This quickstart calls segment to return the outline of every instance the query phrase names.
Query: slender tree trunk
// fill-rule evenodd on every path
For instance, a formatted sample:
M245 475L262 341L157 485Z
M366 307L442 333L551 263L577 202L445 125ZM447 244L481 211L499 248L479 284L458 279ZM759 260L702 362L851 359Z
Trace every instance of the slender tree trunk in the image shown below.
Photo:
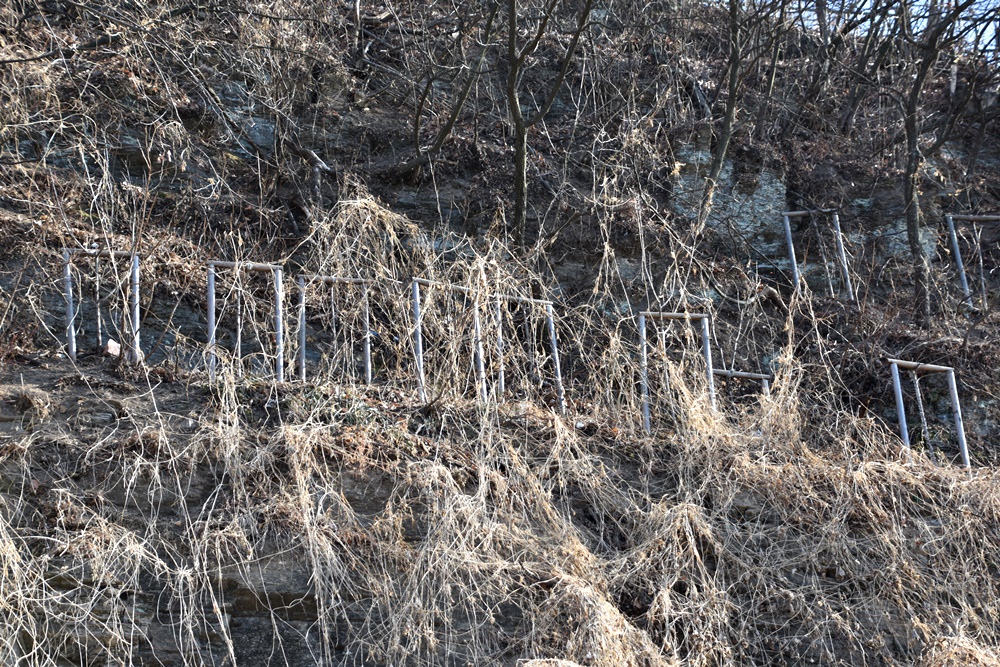
M907 154L904 178L904 198L907 238L912 258L914 271L914 313L916 322L923 327L929 326L931 314L931 305L929 285L929 261L924 247L921 241L920 230L922 226L922 214L919 198L919 173L922 160L917 142L915 117L907 117ZM909 126L912 122L914 127L911 134Z
M701 232L711 211L714 194L732 136L737 108L741 54L739 28L739 0L729 0L729 22L730 58L726 110L712 162L701 199L696 226L696 234Z
M522 246L526 245L527 235L526 213L527 205L527 127L522 123L514 122L514 181L513 185L514 213L514 237Z

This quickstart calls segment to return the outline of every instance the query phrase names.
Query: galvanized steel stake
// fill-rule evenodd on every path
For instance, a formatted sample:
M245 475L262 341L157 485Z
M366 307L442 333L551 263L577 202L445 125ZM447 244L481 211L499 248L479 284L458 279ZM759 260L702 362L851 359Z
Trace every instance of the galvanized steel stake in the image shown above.
M305 282L304 277L300 275L297 279L299 294L299 311L298 315L299 323L299 353L298 357L299 365L299 380L305 382L306 378L306 293Z
M564 389L562 381L559 354L558 350L553 308L551 304L546 304L546 313L550 337L551 349L553 361L560 414L566 415L566 405Z
M66 299L67 341L67 349L69 357L75 361L77 358L77 352L74 319L75 321L75 311L72 280L72 272L69 249L64 249L64 287Z
M959 245L957 234L952 215L946 215L946 220L948 227L952 248L959 274L962 289L966 302L970 308L974 307L965 269Z
M420 402L426 402L425 382L421 322L420 295L420 288L416 278L414 278L411 283L412 289L412 307L415 324L414 333L414 350L417 374L418 390L418 394Z
M215 270L214 266L210 263L207 268L208 330L208 370L210 379L214 379L216 371L216 307Z
M651 434L649 397L648 378L647 333L646 316L640 313L639 318L640 346L640 376L641 398L641 405L643 424L644 429L647 434Z

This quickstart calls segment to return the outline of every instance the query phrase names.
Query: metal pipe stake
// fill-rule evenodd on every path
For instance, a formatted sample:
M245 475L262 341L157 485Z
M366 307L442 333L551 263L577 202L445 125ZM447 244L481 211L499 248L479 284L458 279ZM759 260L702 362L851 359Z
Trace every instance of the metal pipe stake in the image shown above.
M640 373L641 405L643 428L647 434L651 434L648 378L647 328L645 315L640 313L639 318L640 348Z
M276 360L275 375L276 381L280 383L284 381L284 343L283 336L284 332L283 321L283 271L280 267L273 270L274 277L275 299L275 322L276 344Z
M839 213L833 213L832 217L835 233L836 248L840 262L840 266L844 282L844 286L848 294L849 299L853 302L855 300L844 243L839 217Z
M426 396L423 351L421 326L422 328L420 302L420 282L416 278L411 282L412 290L412 307L415 324L414 333L414 350L417 374L418 390L418 394L420 402L426 402Z
M906 449L908 461L912 458L910 440L906 418L905 407L903 400L902 388L900 380L899 367L895 362L890 362L890 368L892 379L897 411L897 416L899 423L900 435Z
M297 279L299 294L299 310L298 314L299 324L299 352L298 356L299 366L299 379L304 382L306 381L306 348L307 344L306 335L306 289L304 277L300 275Z
M953 252L959 274L962 289L967 305L972 309L973 303L971 293L958 241L954 220L952 215L946 215L946 219Z
M566 415L566 405L564 389L562 380L560 363L554 318L554 312L551 303L545 305L550 337L550 341L555 377L560 414Z
M215 269L213 265L209 264L207 268L208 330L208 370L210 379L214 379L216 371L216 308Z
M956 378L953 370L948 370L947 376L952 404L954 420L958 438L963 463L966 469L971 469L969 454L966 440L960 403L958 395Z
M800 276L797 263L791 229L789 213L783 214L783 222L789 259L791 264L794 291L800 290Z

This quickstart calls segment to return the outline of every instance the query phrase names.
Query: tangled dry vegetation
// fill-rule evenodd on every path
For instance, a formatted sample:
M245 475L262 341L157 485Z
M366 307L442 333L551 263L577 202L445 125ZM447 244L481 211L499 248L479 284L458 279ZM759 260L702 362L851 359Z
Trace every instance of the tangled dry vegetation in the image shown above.
M374 315L376 384L366 388L359 378L357 304L342 311L341 362L310 365L311 383L278 385L225 358L215 383L195 368L165 383L162 362L141 373L84 356L78 368L41 356L20 385L8 372L3 419L17 426L3 438L0 607L6 632L0 644L6 663L19 665L82 664L513 664L530 658L540 665L912 664L917 665L996 664L1000 499L995 470L978 467L970 479L960 467L934 464L919 451L908 465L887 425L844 404L837 373L819 373L792 351L817 335L813 329L796 335L778 356L772 396L723 394L723 410L712 412L699 381L697 342L683 355L685 328L656 340L653 437L643 437L637 417L634 333L600 301L561 312L560 333L569 362L570 417L555 415L545 347L533 339L532 312L506 311L509 400L478 404L471 361L469 299L430 289L425 297L429 402L415 403L407 287L392 281L415 274L468 287L480 300L485 341L496 333L487 294L546 296L544 279L505 256L502 247L436 240L366 198L344 196L328 218L316 221L316 239L300 257L302 271L378 277L369 294ZM325 293L309 298L311 337L324 350ZM244 311L267 331L266 298L246 287ZM771 325L780 339L797 321L783 312ZM768 331L763 312L737 330ZM488 380L495 393L499 359L487 356ZM58 276L45 255L35 255L48 276ZM819 306L810 298L792 306L806 312Z
M504 208L483 211L482 234L458 237L391 213L346 168L333 177L318 152L382 173L399 164L396 148L436 135L453 99L433 85L463 69L453 51L422 50L421 34L366 13L368 50L343 49L357 34L347 12L287 1L257 5L11 3L3 8L4 90L4 251L0 419L0 662L18 667L76 664L251 665L530 665L534 667L691 665L997 665L1000 640L1000 488L994 468L976 465L973 475L917 451L908 464L887 424L887 379L873 362L891 351L955 361L969 394L992 400L995 353L953 306L953 294L941 286L939 320L928 333L906 329L894 294L908 273L859 256L860 306L813 296L756 299L761 283L710 230L698 238L679 232L655 194L669 179L663 119L696 136L701 126L669 100L712 73L663 68L637 47L610 68L595 47L577 78L582 106L598 110L589 127L553 123L541 139L593 142L557 166L537 164L538 182L562 172L541 225L565 217L593 228L573 241L601 250L577 292L559 283L548 238L517 255L500 242ZM93 245L141 250L147 366L137 370L88 354L76 366L52 353L62 344L59 250ZM372 285L306 293L310 383L273 384L265 375L275 360L266 283L220 273L221 370L213 382L203 373L205 259L283 262L290 273L358 276ZM776 372L771 397L729 382L716 412L707 404L696 330L682 322L652 332L654 435L644 436L638 416L635 312L644 309L713 309L713 343L720 366ZM492 199L502 135L494 78L484 77L474 122L459 124L442 160L422 165L431 179L466 160L484 161L480 199ZM410 277L464 286L466 295L431 287L422 296L428 401L415 401ZM513 298L554 299L569 409L559 417L543 308ZM398 126L365 118L369 106L405 107L423 92L431 112L399 143ZM479 312L490 401L477 402L472 313ZM610 85L640 66L670 75L644 93ZM126 283L105 264L103 286L111 334ZM358 357L366 331L373 344L374 384L364 386ZM624 276L615 253L640 247L638 279ZM977 464L991 459L987 433L969 433ZM86 295L96 290L89 264L75 272ZM539 60L553 60L559 40L543 40ZM500 330L507 394L499 401Z

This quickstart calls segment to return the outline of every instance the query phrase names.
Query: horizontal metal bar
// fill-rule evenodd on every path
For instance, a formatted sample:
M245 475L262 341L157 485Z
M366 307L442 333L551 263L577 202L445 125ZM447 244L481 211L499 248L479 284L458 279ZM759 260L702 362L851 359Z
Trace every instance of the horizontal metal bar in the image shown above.
M1000 221L1000 215L971 215L949 214L952 219L959 221L982 222Z
M217 268L243 269L248 271L267 272L283 270L282 266L278 265L248 262L238 262L214 260L208 260L206 263L207 266Z
M508 295L496 295L496 298L503 300L524 303L528 303L546 306L553 305L553 301Z
M714 375L722 377L748 379L761 381L762 380L771 380L772 376L770 375L730 370L716 368L712 370Z
M92 249L67 249L68 253L72 254L81 254L93 257L105 257L126 258L130 258L133 256L141 256L140 254L127 251L94 250Z
M321 282L328 285L339 284L367 284L373 282L369 279L340 277L336 276L327 276L303 274L299 274L298 277L311 282Z
M915 362L891 358L887 358L886 362L890 364L896 364L900 369L920 372L949 372L955 370L951 367Z
M707 319L709 315L702 313L668 312L643 311L638 314L650 319L671 320L696 320Z
M428 287L436 287L450 290L468 294L472 293L471 289L466 287L429 280L421 278L414 278L413 281L420 285Z
M838 209L831 208L827 209L805 210L781 212L783 216L792 217L800 217L812 214L828 214L837 212Z
M474 293L474 290L470 288L421 278L413 278L417 284L428 287L437 287L468 294ZM490 295L502 300L524 303L529 303L547 306L554 305L553 301L510 295Z

